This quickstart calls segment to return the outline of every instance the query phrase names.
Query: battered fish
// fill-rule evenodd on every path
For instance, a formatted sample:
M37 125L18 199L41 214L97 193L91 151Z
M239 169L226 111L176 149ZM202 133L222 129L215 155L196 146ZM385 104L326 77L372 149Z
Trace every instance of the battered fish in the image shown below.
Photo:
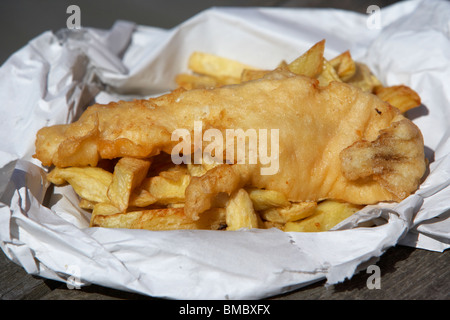
M194 219L213 205L216 195L224 192L229 194L247 185L281 192L292 202L332 199L358 204L372 204L382 201L400 201L416 190L425 171L424 143L420 130L397 109L370 93L365 92L351 85L339 82L331 82L327 87L320 87L317 80L280 70L276 70L260 79L214 89L176 90L171 93L147 100L113 102L106 105L92 105L75 123L42 128L37 135L35 157L46 166L95 166L100 160L127 157L147 158L163 152L170 153L179 142L171 139L174 130L182 128L194 136L194 121L201 121L204 129L214 128L226 135L226 129L264 129L269 130L278 129L279 135L278 153L279 171L270 175L261 174L262 163L227 164L219 165L200 177L193 177L186 191L185 214ZM233 163L234 159L223 159Z

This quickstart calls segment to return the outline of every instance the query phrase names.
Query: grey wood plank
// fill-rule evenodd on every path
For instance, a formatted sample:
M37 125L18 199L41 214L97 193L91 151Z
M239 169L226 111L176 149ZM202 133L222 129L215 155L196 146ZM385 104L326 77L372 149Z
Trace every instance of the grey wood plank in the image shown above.
M25 270L20 266L14 263L6 257L6 256L1 249L0 260L0 300L33 300L38 299L42 296L52 291L53 287L48 285L44 279L27 274Z
M348 280L340 284L324 287L324 281L285 295L274 297L276 299L312 299L317 300L321 299L340 300L450 300L450 252L441 253L399 246L389 249L376 264L380 269L381 273L380 282L380 289L368 289L367 282L372 273L367 274L365 269Z
M450 300L450 251L440 253L400 246L389 249L376 264L381 268L381 289L368 289L367 282L369 275L364 270L342 283L326 287L323 280L316 283L289 293L269 298L271 300ZM8 260L2 252L0 259L0 298L13 300L30 299L57 300L125 300L154 299L151 297L117 290L94 285L83 287L79 289L70 289L64 284L55 281L42 279L29 275L20 267Z
M127 292L122 291L110 288L94 285L87 286L79 289L69 289L67 286L63 285L48 293L44 295L39 298L41 300L159 300L159 299L152 297L135 293Z

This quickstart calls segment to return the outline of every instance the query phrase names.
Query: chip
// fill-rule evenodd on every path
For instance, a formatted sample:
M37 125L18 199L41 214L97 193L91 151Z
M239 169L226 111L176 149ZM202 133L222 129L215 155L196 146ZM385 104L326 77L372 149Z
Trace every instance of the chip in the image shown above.
M363 206L331 200L325 200L317 205L317 206L314 210L313 214L306 218L298 221L287 222L284 226L283 230L287 232L319 232L328 231L339 223L352 215L361 209Z
M212 54L207 53L203 52L194 52L190 57L188 63L188 67L195 73L211 76L222 79L224 81L230 82L234 80L238 83L242 73L243 69L255 69L254 67L247 65L237 61Z
M111 203L121 211L125 211L127 209L131 195L135 188L140 185L146 176L150 166L151 161L127 157L124 157L119 160L115 166L112 181L107 192L108 197Z
M247 189L250 198L253 204L254 210L258 211L270 209L276 207L285 207L290 205L290 203L287 199L283 193L277 191L254 188Z
M324 54L325 44L325 40L322 40L314 45L307 51L302 55L293 61L288 65L289 70L295 74L307 76L313 78L317 77L321 73L323 69Z
M367 92L373 92L375 88L382 85L378 78L372 73L368 66L362 63L357 62L355 63L356 69L354 75L345 82L357 87Z
M419 95L415 91L408 87L403 85L394 86L386 87L379 86L374 89L374 92L379 98L397 108L402 112L405 112L413 108L417 107L421 105L421 99Z
M261 212L261 216L264 220L268 221L273 222L284 224L288 222L297 221L308 217L315 213L315 209L317 208L317 202L306 202L292 203L287 206L267 209Z
M253 207L253 203L248 194L244 189L240 189L232 195L227 204L226 209L226 220L227 230L233 230L258 228L259 224L259 220L257 215Z
M346 51L329 61L329 62L334 69L335 69L338 76L341 80L345 82L349 80L349 79L353 77L356 71L356 64L354 60L353 60L349 51Z
M125 212L119 212L115 211L113 206L103 205L96 207L93 212L90 227L141 229L157 231L161 231L187 229L207 229L218 230L224 227L225 223L225 208L207 210L201 219L195 221L186 216L183 208L163 208L144 210L140 210Z
M111 184L113 177L112 173L97 167L73 167L63 168L55 167L47 176L47 180L56 185L61 185L65 183L69 183L77 194L83 199L94 202L107 202L109 199L107 194L110 183Z
M342 81L339 77L336 71L333 67L328 61L324 59L323 62L323 68L322 72L318 75L317 79L319 80L319 84L322 86L327 86L330 82L335 81L342 82Z

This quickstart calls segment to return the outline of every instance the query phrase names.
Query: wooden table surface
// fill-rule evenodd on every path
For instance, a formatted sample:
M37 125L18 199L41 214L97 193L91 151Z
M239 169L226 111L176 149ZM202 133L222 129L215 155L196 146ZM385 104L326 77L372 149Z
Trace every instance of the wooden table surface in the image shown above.
M275 300L392 300L450 300L450 251L434 252L402 246L398 246L389 249L376 264L380 269L380 287L370 289L366 282L373 283L369 278L372 274L364 270L342 283L328 287L324 287L324 280L289 293L269 298ZM25 270L11 261L1 251L0 258L0 298L4 300L18 300L22 299L33 300L137 300L154 298L103 287L95 285L86 286L79 289L69 289L65 283L41 278L27 274Z
M286 294L269 298L273 300L323 299L330 300L357 300L364 299L407 300L417 299L424 300L450 300L450 254L448 250L442 253L401 246L390 248L377 263L381 272L380 289L369 289L367 283L371 274L363 271L341 284L325 287L324 280L308 286ZM0 299L5 300L128 300L154 299L149 297L94 285L87 286L80 289L69 289L65 283L45 279L27 274L25 270L8 259L3 252L0 252ZM376 4L381 7L396 1L291 1L249 1L247 5L276 5L298 7L305 7L309 6L322 7L328 6L364 12L368 5ZM26 13L20 6L14 7L17 1L11 2L9 8L23 14ZM84 14L88 11L88 2L84 2L81 6ZM29 25L30 30L35 29L38 24ZM7 14L16 20L16 14ZM97 16L95 22L101 21L101 16ZM177 19L185 19L181 16L176 16ZM50 6L44 10L52 11ZM210 4L204 1L197 1L206 4ZM159 25L154 19L154 25ZM145 21L135 21L140 24ZM90 25L89 21L84 25ZM161 18L167 19L167 16Z

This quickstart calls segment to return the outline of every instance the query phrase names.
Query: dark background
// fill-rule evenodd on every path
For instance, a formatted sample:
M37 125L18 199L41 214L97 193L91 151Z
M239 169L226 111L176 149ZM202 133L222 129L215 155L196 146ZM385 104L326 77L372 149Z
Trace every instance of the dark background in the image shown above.
M12 54L25 45L30 40L45 31L50 30L55 32L66 27L66 21L70 15L66 11L67 7L72 4L79 5L81 13L81 26L109 29L116 20L129 20L141 25L155 26L165 28L173 27L203 10L213 6L244 6L311 7L345 9L350 9L358 12L365 13L369 5L377 5L381 8L399 1L389 0L339 0L327 1L319 0L315 1L309 0L221 0L217 1L195 0L174 0L154 1L132 0L121 1L117 0L74 0L70 1L64 0L0 0L0 66Z

